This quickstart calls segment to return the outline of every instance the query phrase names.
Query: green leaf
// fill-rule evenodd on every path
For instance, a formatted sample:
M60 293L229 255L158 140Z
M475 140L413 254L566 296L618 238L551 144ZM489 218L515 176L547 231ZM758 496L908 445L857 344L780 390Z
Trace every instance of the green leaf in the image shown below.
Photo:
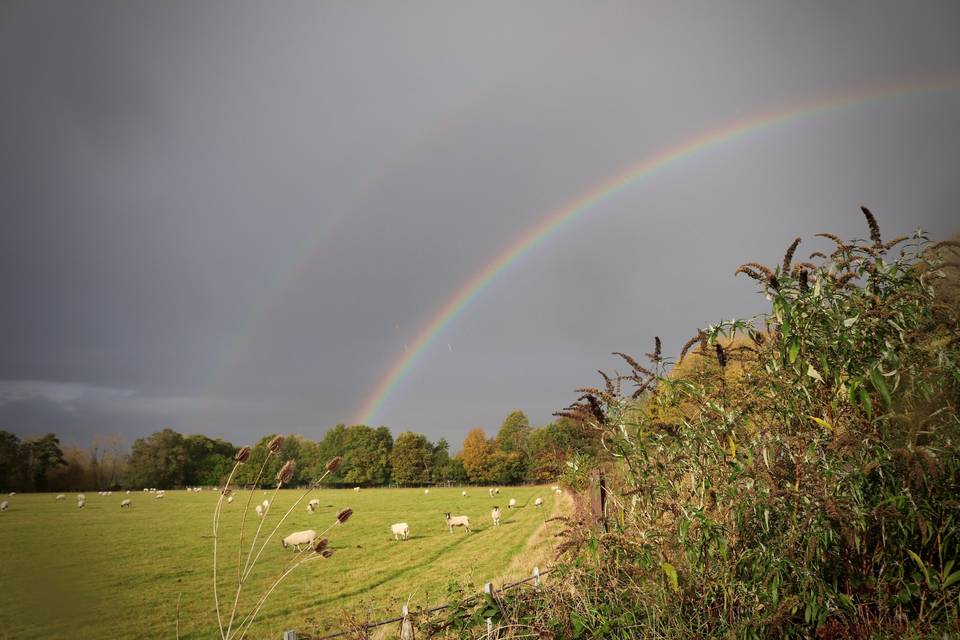
M944 579L943 584L943 588L947 588L960 581L960 570L951 574Z
M872 419L872 402L870 398L869 394L864 387L860 386L858 389L858 394L860 402L867 414L868 419Z
M814 416L808 416L809 418L822 427L828 430L834 430L831 424L825 420Z
M889 408L891 404L891 397L888 389L882 375L881 376L877 368L871 370L869 377L872 384L882 398L886 407Z
M794 338L790 342L788 349L788 358L790 363L792 364L796 362L800 349L800 344L798 339Z
M663 562L662 565L663 570L667 577L670 583L672 588L675 592L679 592L678 576L677 572L673 565L668 562Z

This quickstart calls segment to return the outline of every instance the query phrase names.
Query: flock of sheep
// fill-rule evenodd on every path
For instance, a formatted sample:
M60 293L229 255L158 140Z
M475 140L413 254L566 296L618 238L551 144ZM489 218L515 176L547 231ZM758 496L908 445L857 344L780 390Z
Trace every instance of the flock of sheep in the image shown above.
M299 551L302 546L312 543L317 534L314 529L290 533L280 542L284 548L293 548ZM463 527L468 534L471 530L469 517L465 515L452 516L450 512L444 512L444 518L450 534L458 527ZM391 524L391 533L395 541L408 540L410 531L409 525L405 522ZM258 517L262 518L266 516L270 507L270 501L265 499L254 507ZM493 526L500 526L502 512L499 506L494 506L490 513ZM154 494L154 499L163 499L166 491L153 488L144 488L142 492ZM320 507L320 500L315 498L309 501L306 508L308 512L313 513ZM81 493L77 495L77 507L83 509L86 504L86 495ZM120 508L132 508L132 499L126 498L120 502ZM500 488L488 488L488 494L492 498L500 494ZM517 507L516 498L509 498L507 505L508 510ZM9 501L5 500L0 503L0 511L8 511ZM539 508L543 506L543 498L537 497L534 501L534 507ZM227 489L227 503L233 503L234 495ZM199 487L187 487L186 492L198 492L203 490ZM113 491L98 491L99 496L111 496ZM55 499L60 502L66 500L66 494L58 494ZM550 489L557 494L563 493L559 487L554 486ZM468 492L464 489L461 493L462 497L468 497ZM425 489L424 494L429 496L429 489ZM17 492L11 492L8 496L13 497ZM355 487L353 491L358 492L361 487ZM127 489L126 494L131 494Z

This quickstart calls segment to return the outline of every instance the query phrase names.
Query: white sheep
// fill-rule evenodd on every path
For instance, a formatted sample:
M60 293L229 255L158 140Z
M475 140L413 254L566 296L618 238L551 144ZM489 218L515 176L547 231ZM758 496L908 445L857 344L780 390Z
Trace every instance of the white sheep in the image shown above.
M557 486L551 486L551 490L555 492L559 487Z
M303 531L292 533L285 537L281 542L284 549L292 546L299 552L301 545L306 545L311 544L313 540L317 537L316 531L312 530Z
M488 488L488 493L491 498L494 497L495 493L493 488Z
M263 499L262 505L265 511L269 509L270 507L270 501L266 499L264 501Z
M132 501L129 499L125 499L120 504L121 508L132 507Z
M500 489L498 488L494 488L494 495L499 495L500 491Z
M312 513L318 509L320 505L319 499L311 499L307 506L307 510Z
M517 502L515 498L510 498L508 502L508 508L512 508L516 507Z
M429 493L429 489L425 489L424 492L425 495L428 495Z
M0 503L0 511L7 511L9 506L9 501L5 500L1 502Z
M464 490L461 495L464 497L468 497L466 496L468 495L466 490Z
M161 491L155 494L154 499L164 499L165 497L165 493Z
M353 491L358 492L360 491L360 487L359 486L355 486L353 489Z
M13 491L8 494L11 497L15 496L17 492Z
M557 488L555 492L557 496L562 494L562 489L558 488Z
M491 512L491 517L493 521L494 526L500 526L501 510L499 506L494 506Z
M57 500L55 501L61 501L65 500L65 494L58 494L55 499Z
M263 509L262 505L256 505L255 507L255 511L259 517L263 517Z
M85 494L81 493L77 495L78 502L80 500L84 500L84 502L86 498Z
M470 525L468 516L454 516L453 518L449 512L445 512L444 516L450 532L453 533L453 528L463 526L466 532L470 533Z
M80 497L79 499L78 497L77 507L81 509L85 507L85 503L86 503L85 497Z
M234 497L232 494L227 497L227 502L228 504L233 502Z
M395 541L400 539L401 535L403 540L407 540L409 533L409 527L407 523L403 522L399 523L391 524L391 530Z
M539 497L535 499L534 504L535 507L542 507L543 503L543 499Z
M126 490L125 494L128 495L130 495L131 491L130 490Z

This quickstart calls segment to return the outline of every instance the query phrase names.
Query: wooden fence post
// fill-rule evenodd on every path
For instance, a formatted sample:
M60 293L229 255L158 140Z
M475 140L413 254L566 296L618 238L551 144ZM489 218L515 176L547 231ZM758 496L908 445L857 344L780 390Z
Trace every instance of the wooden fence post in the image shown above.
M486 636L487 640L495 640L496 638L495 632L491 618L485 618L487 632ZM490 595L492 599L495 595L492 583L487 582L484 586L484 593Z
M296 631L292 630L284 631L282 640L297 640L297 635Z
M407 605L403 605L402 611L403 619L401 623L401 632L400 636L401 640L414 640L414 630L412 621L409 616L409 610Z
M534 579L534 584L536 588L539 588L541 583L540 575L540 571L538 566L534 566L532 575Z

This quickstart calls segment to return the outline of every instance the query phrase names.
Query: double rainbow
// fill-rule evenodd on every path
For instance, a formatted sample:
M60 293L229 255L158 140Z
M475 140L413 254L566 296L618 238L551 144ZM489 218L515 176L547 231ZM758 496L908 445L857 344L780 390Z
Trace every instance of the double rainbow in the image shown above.
M417 364L425 351L457 316L495 280L522 256L530 252L563 229L565 225L589 211L597 208L642 179L700 153L749 134L801 118L814 116L824 112L869 102L889 99L908 94L960 89L960 75L952 74L920 81L885 85L823 97L786 108L739 120L662 150L588 190L545 216L536 224L519 235L447 298L422 326L411 346L396 358L374 388L365 398L354 423L371 424L405 375Z

